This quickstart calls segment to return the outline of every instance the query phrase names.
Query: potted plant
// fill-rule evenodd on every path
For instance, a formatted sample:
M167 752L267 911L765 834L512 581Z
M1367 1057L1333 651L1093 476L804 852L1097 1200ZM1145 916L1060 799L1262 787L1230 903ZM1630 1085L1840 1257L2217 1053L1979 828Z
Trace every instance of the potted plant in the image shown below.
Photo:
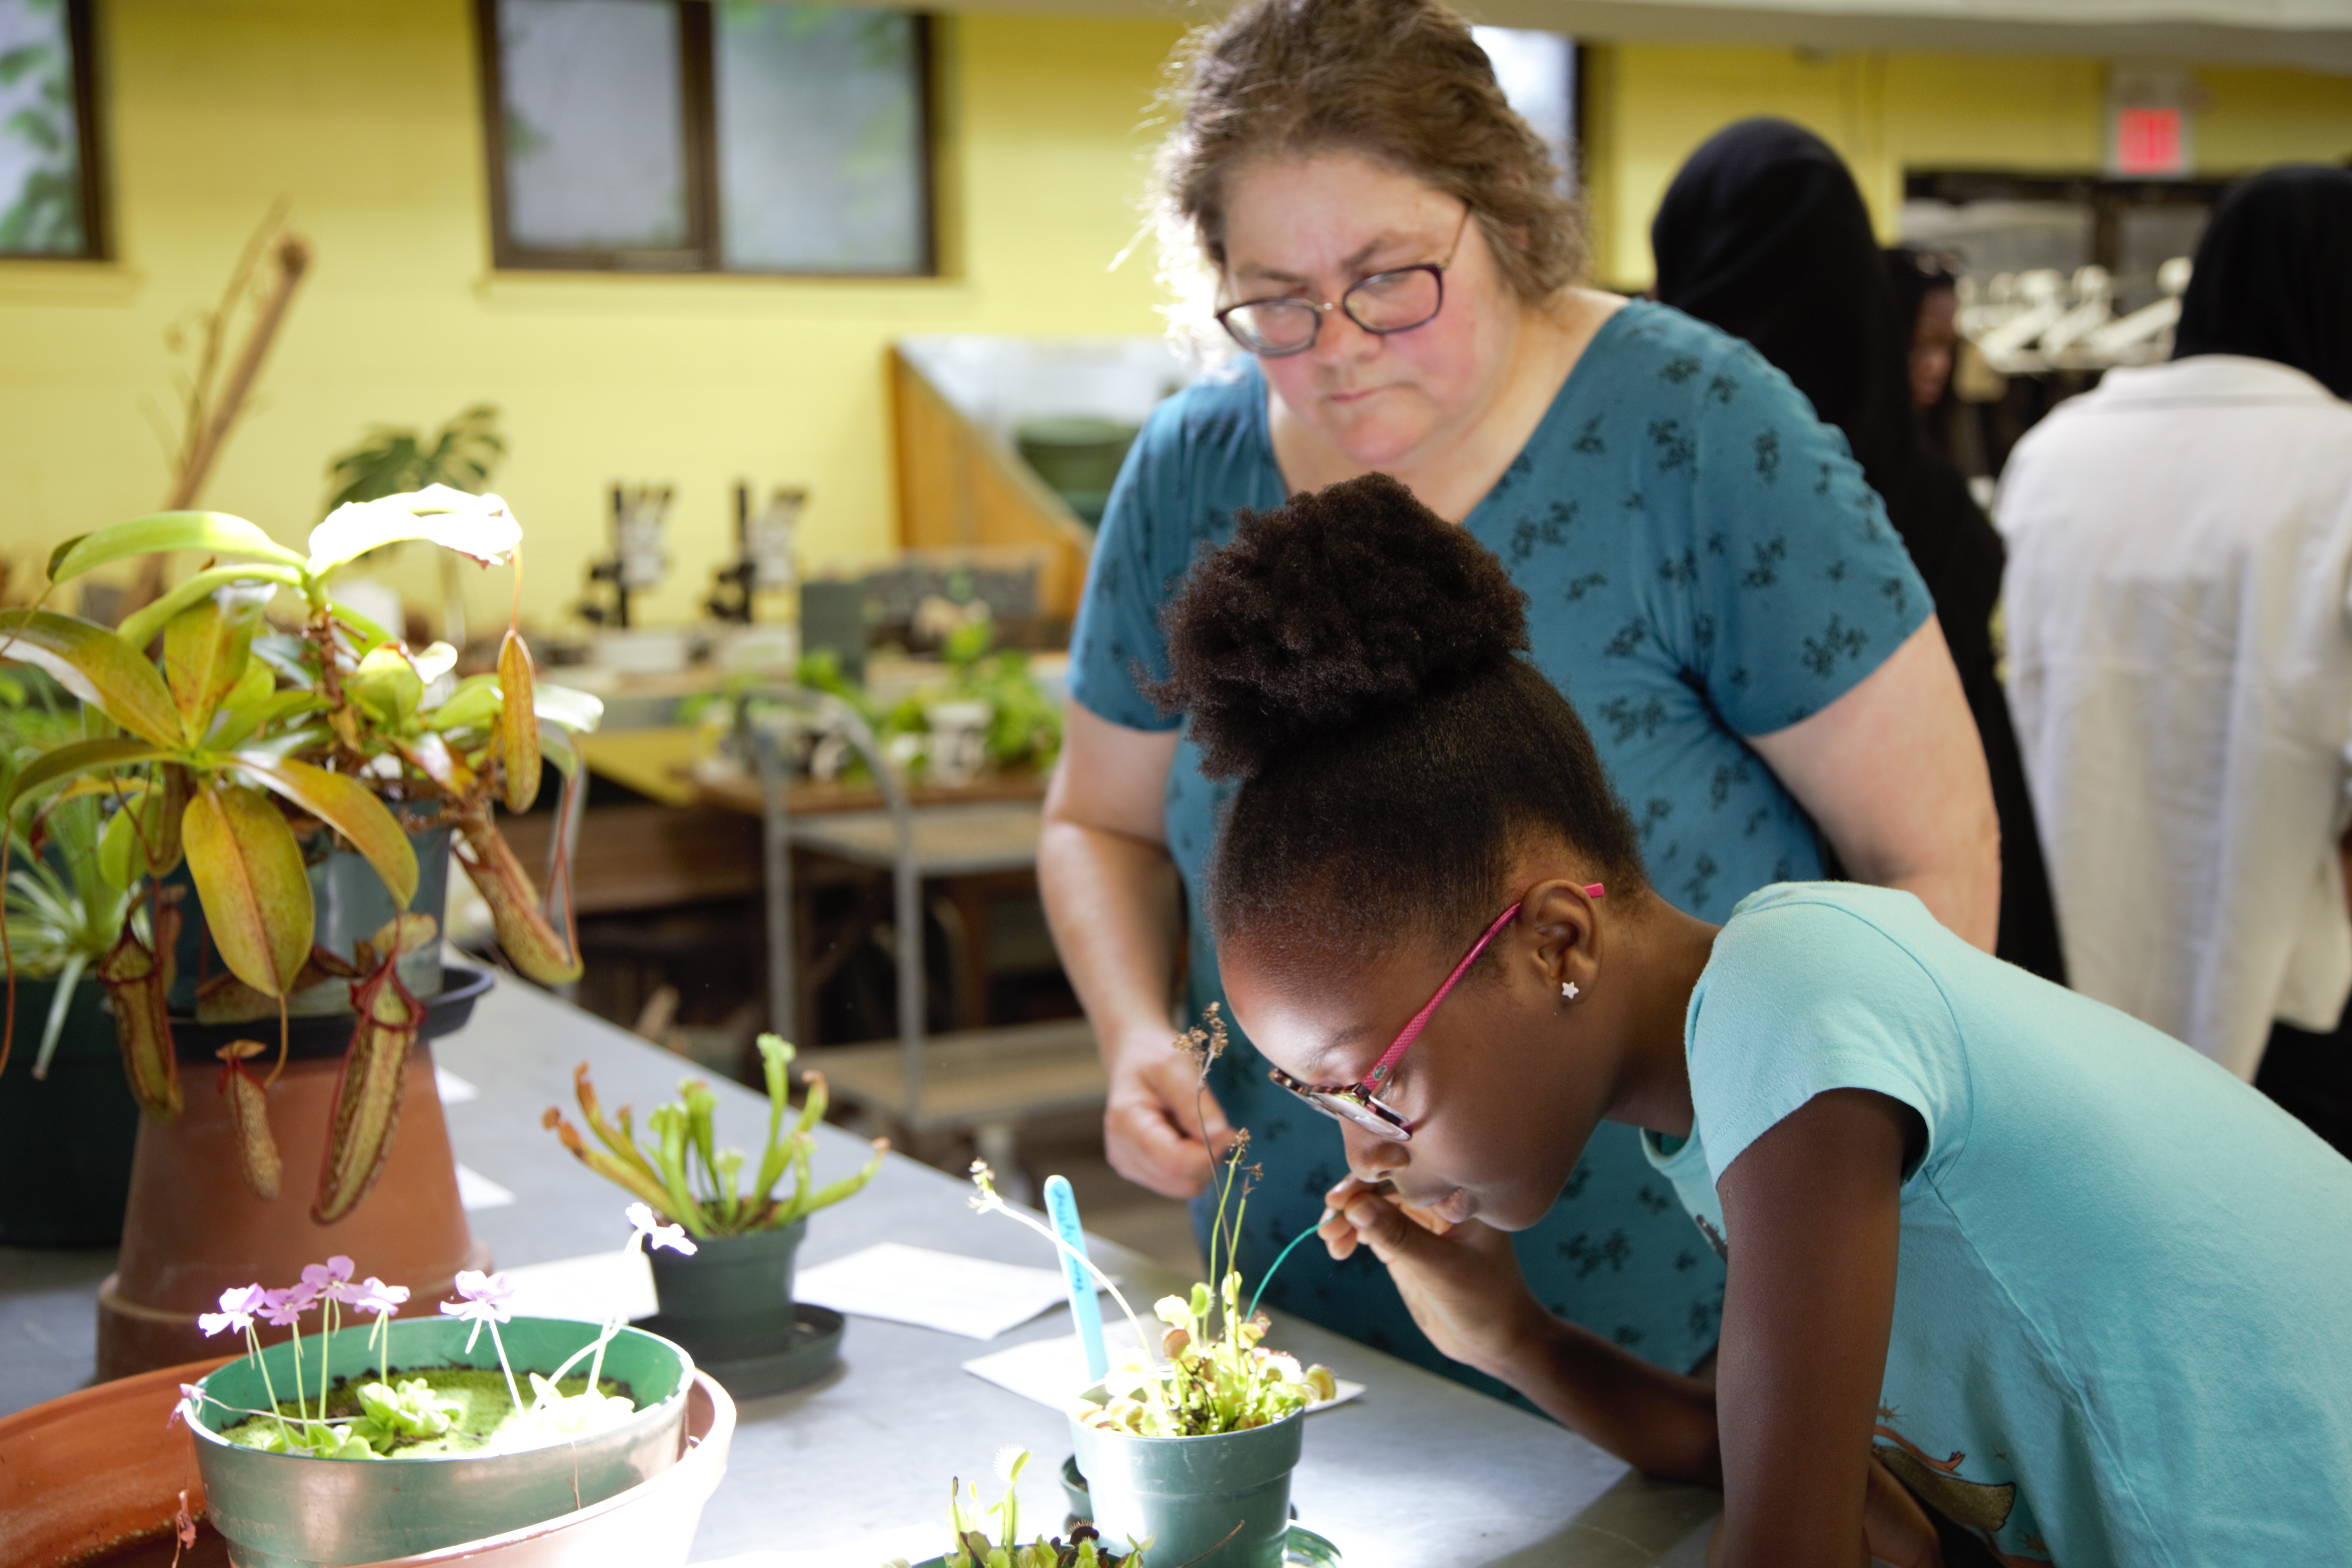
M103 865L100 801L80 796L8 822L14 864L5 889L5 918L20 979L14 1010L31 1043L0 1076L0 1245L75 1247L110 1245L120 1238L139 1113L123 1079L114 1030L99 1005L100 990L89 973L111 947L127 911L128 892ZM37 675L31 682L0 676L0 787L43 751L81 736L78 703Z
M348 1257L305 1267L299 1283L274 1290L252 1284L225 1292L205 1331L243 1336L248 1353L183 1387L173 1415L191 1434L212 1524L228 1542L237 1568L300 1568L401 1557L520 1530L591 1507L653 1479L681 1456L693 1361L680 1347L614 1319L602 1324L512 1316L505 1277L465 1273L437 1318L393 1322L407 1293L373 1278L360 1281ZM692 1248L693 1243L638 1208L626 1246ZM257 1321L289 1328L287 1340L264 1347ZM316 1310L320 1331L305 1339L300 1319ZM339 1328L344 1315L374 1323Z
M976 1484L968 1488L958 1479L950 1480L948 1552L912 1568L1146 1568L1150 1543L1130 1542L1123 1551L1108 1547L1093 1525L1082 1521L1072 1527L1068 1540L1040 1535L1027 1544L1020 1542L1017 1483L1031 1456L1017 1447L1001 1451L996 1459L996 1472L1005 1488L999 1501L983 1509ZM998 1520L999 1540L992 1543L984 1523L992 1514ZM882 1568L911 1568L904 1558L885 1564Z
M795 1261L810 1215L859 1192L879 1167L888 1141L873 1140L873 1157L860 1171L824 1186L812 1185L813 1132L829 1103L824 1075L807 1071L805 1100L792 1121L788 1069L796 1051L772 1032L758 1038L770 1108L767 1142L750 1186L743 1186L744 1152L717 1146L713 1115L717 1098L700 1079L682 1081L679 1100L656 1108L646 1119L647 1141L640 1144L628 1107L606 1120L585 1063L574 1074L580 1112L602 1147L593 1147L554 1106L541 1119L576 1157L692 1235L698 1246L692 1252L649 1253L660 1310L658 1324L740 1395L773 1392L821 1375L837 1355L840 1319L819 1309L796 1309L792 1293ZM793 1180L788 1194L777 1190L788 1173Z
M374 548L420 538L488 563L510 559L520 532L500 499L438 488L339 508L311 532L307 554L284 548L247 521L214 512L159 513L68 541L49 559L53 585L131 557L177 550L205 551L213 563L112 629L37 607L0 614L0 655L48 669L115 731L62 744L35 759L9 784L5 810L55 792L93 795L110 809L102 844L137 895L96 973L108 994L132 1093L144 1110L121 1275L101 1292L100 1370L116 1373L193 1353L195 1310L226 1279L283 1266L289 1247L317 1245L273 1209L216 1215L204 1203L234 1163L249 1205L274 1205L288 1152L320 1173L308 1209L313 1229L342 1224L388 1170L403 1122L425 1144L406 1167L430 1188L386 1221L415 1233L404 1239L353 1237L423 1288L440 1289L477 1253L464 1229L430 1079L410 1086L438 960L434 932L408 909L421 881L415 841L445 836L489 902L506 954L526 976L553 984L579 973L577 955L539 910L537 893L491 820L494 800L518 810L536 796L543 758L577 777L570 732L594 724L594 700L536 685L528 648L510 626L495 673L456 680L452 649L412 651L331 595L333 573ZM222 1046L216 1095L184 1095L167 1004L183 916L204 930L197 958L219 963L195 1000L200 1019L252 1022L277 1014L275 1064L257 1072L240 1042ZM289 1012L322 998L349 1019L336 1033L341 1060L289 1063ZM335 916L336 889L358 882L388 924ZM289 631L262 619L271 597L292 588L300 619ZM194 899L175 900L166 880L183 867ZM287 1148L289 1111L310 1123ZM191 1225L243 1239L215 1245ZM322 893L332 940L320 943ZM219 1274L184 1268L191 1253Z
M1244 1163L1250 1135L1244 1130L1225 1153L1208 1250L1208 1281L1157 1301L1154 1314L1165 1326L1157 1360L1139 1350L1081 1395L1070 1413L1076 1477L1088 1494L1094 1522L1108 1533L1151 1542L1162 1558L1203 1568L1279 1568L1290 1543L1289 1482L1302 1452L1304 1415L1310 1405L1337 1397L1337 1383L1329 1370L1268 1349L1262 1342L1272 1324L1255 1310L1272 1269L1243 1309L1241 1276L1232 1263L1255 1170ZM1139 1347L1152 1345L1116 1284L1044 1222L1004 1203L984 1162L973 1163L974 1209L1006 1215L1037 1232L1108 1288L1128 1319ZM1178 1037L1172 1045L1192 1055L1202 1078L1229 1041L1220 1009L1212 1004L1204 1025Z

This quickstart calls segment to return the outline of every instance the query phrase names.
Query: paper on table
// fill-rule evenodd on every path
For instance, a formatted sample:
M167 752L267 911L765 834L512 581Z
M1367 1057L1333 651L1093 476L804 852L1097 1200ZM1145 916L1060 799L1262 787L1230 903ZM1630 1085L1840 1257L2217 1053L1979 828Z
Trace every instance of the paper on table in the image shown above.
M615 1248L585 1256L512 1268L503 1271L515 1290L510 1305L517 1315L601 1321L616 1315L631 1319L652 1316L657 1310L651 1268L641 1255Z
M1081 1342L1076 1334L1031 1342L962 1363L964 1370L1019 1395L1057 1410L1066 1409L1090 1384ZM1114 1365L1134 1351L1137 1342L1133 1330L1124 1323L1106 1324L1106 1341ZM1337 1406L1362 1394L1365 1384L1338 1379L1336 1397L1309 1405L1309 1415Z
M855 1315L906 1322L982 1340L991 1339L1068 1300L1064 1277L1059 1269L1021 1267L889 1242L798 1272L793 1291L796 1300Z
M461 1163L456 1168L461 1208L469 1211L510 1205L517 1201L515 1193Z

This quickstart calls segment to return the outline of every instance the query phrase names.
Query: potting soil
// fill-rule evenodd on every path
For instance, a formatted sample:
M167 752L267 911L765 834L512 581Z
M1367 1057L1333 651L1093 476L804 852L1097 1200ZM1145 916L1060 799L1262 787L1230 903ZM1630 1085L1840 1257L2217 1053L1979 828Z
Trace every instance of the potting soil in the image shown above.
M381 1382L396 1388L404 1382L422 1377L435 1395L459 1405L446 1433L437 1436L369 1436L378 1456L419 1458L472 1453L489 1446L499 1431L517 1415L503 1372L496 1368L430 1367L362 1372L355 1377L336 1377L328 1393L325 1419L331 1423L357 1422L366 1418L357 1396L361 1385ZM222 1436L240 1447L268 1447L277 1426L268 1415L253 1415L222 1430ZM317 1409L315 1396L308 1405L291 1398L279 1400L277 1409L289 1419L310 1415ZM634 1400L632 1386L625 1381L606 1376L597 1385L605 1395ZM562 1395L573 1396L587 1390L586 1375L563 1377L555 1386ZM516 1382L529 1398L529 1369L518 1369Z

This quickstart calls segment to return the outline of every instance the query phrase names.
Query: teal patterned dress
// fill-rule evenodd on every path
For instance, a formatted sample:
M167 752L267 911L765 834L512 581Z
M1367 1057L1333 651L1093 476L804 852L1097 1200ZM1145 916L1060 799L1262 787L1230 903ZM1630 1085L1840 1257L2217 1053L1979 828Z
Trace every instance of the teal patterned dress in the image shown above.
M1609 320L1585 352L1519 456L1464 522L1528 594L1533 661L1577 707L1639 829L1648 874L1664 897L1693 915L1718 922L1758 887L1823 876L1826 852L1812 823L1743 738L1778 731L1822 709L1877 668L1930 614L1930 599L1839 432L1820 423L1790 382L1745 344L1664 306L1634 301ZM1137 689L1166 670L1159 614L1199 552L1230 537L1237 509L1267 510L1286 499L1267 432L1265 385L1252 361L1163 403L1134 447L1110 499L1073 640L1071 695L1101 719L1142 731L1174 727ZM1625 1125L1602 1123L1548 1219L1514 1238L1527 1280L1549 1309L1658 1363L1687 1369L1717 1342L1724 1270ZM1233 1126L1249 1128L1263 1176L1249 1205L1240 1266L1254 1280L1283 1245L1319 1219L1322 1194L1347 1168L1337 1124L1272 1086L1256 1054L1240 1036L1211 1082ZM1311 1241L1293 1253L1266 1292L1267 1302L1493 1393L1501 1387L1444 1359L1413 1324L1383 1268L1366 1251L1336 1265ZM1223 994L1199 895L1228 784L1204 781L1190 738L1180 743L1165 793L1167 838L1189 900L1188 1007L1194 1017Z

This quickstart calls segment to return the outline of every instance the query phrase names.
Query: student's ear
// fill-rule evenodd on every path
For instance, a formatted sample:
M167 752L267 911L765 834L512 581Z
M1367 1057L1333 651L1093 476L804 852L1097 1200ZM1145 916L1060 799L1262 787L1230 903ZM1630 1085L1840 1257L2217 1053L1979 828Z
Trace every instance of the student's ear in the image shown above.
M1576 1000L1591 988L1601 968L1601 928L1594 898L1585 884L1568 879L1550 879L1533 887L1521 901L1520 921L1524 948L1548 987L1568 1001Z

